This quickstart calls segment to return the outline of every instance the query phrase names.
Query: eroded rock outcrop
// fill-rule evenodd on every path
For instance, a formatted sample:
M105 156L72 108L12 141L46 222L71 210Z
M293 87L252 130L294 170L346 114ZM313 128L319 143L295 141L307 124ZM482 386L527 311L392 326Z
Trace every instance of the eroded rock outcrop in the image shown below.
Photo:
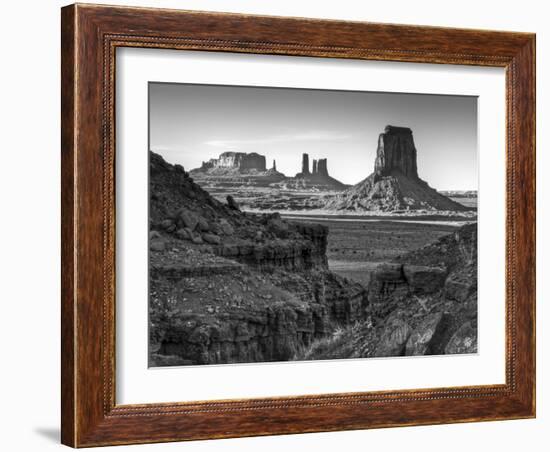
M223 203L215 199L193 181L181 166L170 165L158 155L150 153L150 185L151 189L150 212L150 365L174 365L288 360L314 340L327 335L335 324L347 324L364 318L368 301L365 288L334 274L328 270L326 253L328 229L323 225L287 222L277 214L256 215L241 211L232 198Z
M212 159L202 164L201 169L204 171L216 169L234 169L244 173L252 170L260 171L266 171L266 160L265 156L255 153L231 152L224 152L216 159Z
M326 158L312 160L312 171L310 171L309 162L309 155L305 152L302 156L302 164L301 171L292 178L288 178L278 184L280 186L287 189L313 189L317 190L340 191L346 188L346 185L329 175L327 162Z
M383 320L379 325L379 344L374 356L387 356L386 351L395 348L395 341L392 335L396 321L407 323L409 334L401 351L407 355L427 355L451 353L471 353L477 346L477 223L464 226L452 234L447 235L420 249L402 256L397 262L382 264L373 274L369 288L369 308L372 315Z
M368 285L366 309L367 317L347 327L329 340L323 339L316 341L299 355L299 359L357 358L477 353L477 224L469 224L419 249L401 256L398 260L379 264L371 275ZM456 279L469 282L467 291L463 285L459 291L456 287Z
M338 195L325 200L324 207L330 210L367 211L399 211L414 210L465 211L469 208L442 195L432 188L418 176L417 163L417 154L411 129L403 127L387 126L384 133L380 134L378 141L377 154L374 166L374 172L361 182Z
M245 266L232 272L225 272L184 276L180 279L171 279L169 286L159 287L164 293L155 292L153 296L167 300L180 298L185 293L186 303L177 307L169 316L163 316L153 310L153 341L156 345L151 359L163 366L163 356L171 356L185 364L206 364L289 360L301 349L316 340L330 334L334 322L350 323L359 320L363 317L367 301L362 288L358 285L350 284L326 271L300 274L290 274L282 272L256 273ZM186 305L193 309L182 309Z
M374 172L380 176L391 176L394 172L398 171L402 174L412 179L418 179L417 166L417 152L414 143L412 131L410 128L402 127L386 126L385 132L380 134L379 137Z
M298 173L302 176L306 176L310 174L309 167L309 156L307 153L303 153L305 154L302 154L302 168L300 173Z
M279 182L287 177L284 174L278 171L274 160L273 165L269 170L266 166L266 158L263 154L227 151L220 154L218 158L214 158L202 163L201 167L193 169L189 173L204 186L213 187L228 187L253 186L266 187L273 183Z

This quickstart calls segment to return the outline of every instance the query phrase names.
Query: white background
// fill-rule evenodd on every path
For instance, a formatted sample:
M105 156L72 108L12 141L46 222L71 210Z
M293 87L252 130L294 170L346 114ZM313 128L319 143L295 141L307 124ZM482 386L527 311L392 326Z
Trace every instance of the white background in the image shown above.
M2 198L2 287L2 340L3 350L0 397L2 434L0 448L11 451L40 451L62 449L58 443L59 405L59 282L60 278L59 255L59 8L64 2L29 0L25 2L10 2L3 6L1 86L3 171L0 179ZM550 229L550 212L542 209L550 195L550 180L541 176L549 169L548 137L541 126L549 123L550 33L547 29L549 15L542 1L463 1L459 3L428 1L359 2L351 0L309 2L294 0L276 2L224 0L182 1L117 1L122 4L282 15L525 31L537 32L537 86L538 172L538 274L543 276L538 280L538 413L537 420L513 421L270 437L173 444L120 447L114 450L262 451L297 450L390 450L405 448L409 451L458 451L490 448L497 451L547 450L548 445L542 443L550 428L548 380L548 355L549 335L542 327L548 320L549 310L542 295L549 293L548 260L544 255L549 250L549 238L541 232Z
M505 348L504 236L505 224L505 78L503 69L478 67L355 61L259 55L241 55L131 48L119 50L117 54L116 142L117 206L117 403L124 404L203 400L437 387L500 384L505 382L504 352ZM147 193L148 155L147 150L148 84L150 80L157 81L348 90L356 91L401 92L478 95L480 197L479 202L479 343L478 354L418 358L351 360L287 363L263 363L259 364L147 369L147 314L148 295L147 252L148 198Z

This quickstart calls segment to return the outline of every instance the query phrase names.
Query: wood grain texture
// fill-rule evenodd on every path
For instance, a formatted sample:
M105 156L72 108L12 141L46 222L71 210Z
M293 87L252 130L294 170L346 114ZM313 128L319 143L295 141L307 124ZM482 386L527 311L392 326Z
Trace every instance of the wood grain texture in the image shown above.
M75 447L369 428L533 417L535 413L535 41L533 34L240 15L76 4L62 9L62 443ZM506 384L502 385L239 400L119 406L115 402L115 196L114 83L116 48L125 46L378 60L505 67L506 71L507 138L506 299Z
M61 119L62 123L61 138L61 226L62 230L61 251L62 258L61 279L61 298L62 304L61 315L61 388L62 392L61 409L63 416L63 426L61 434L61 439L64 444L75 444L75 431L74 427L75 413L76 388L74 383L75 371L74 351L75 347L75 324L74 319L75 309L73 305L76 300L74 293L74 252L76 244L74 238L75 213L74 202L74 163L76 146L74 141L75 135L75 66L74 51L75 47L74 8L62 9L61 48L61 71L62 75L61 88L62 95L61 102Z

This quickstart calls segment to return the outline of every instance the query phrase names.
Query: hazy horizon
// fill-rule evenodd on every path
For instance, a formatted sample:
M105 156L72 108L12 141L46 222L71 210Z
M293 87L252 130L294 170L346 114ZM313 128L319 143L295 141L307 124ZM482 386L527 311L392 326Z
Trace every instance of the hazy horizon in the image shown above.
M310 165L314 159L327 158L329 174L345 184L356 184L373 172L378 138L386 125L411 127L417 152L419 176L438 190L477 190L477 98L473 96L458 96L299 89L158 83L149 83L149 149L163 156L168 162L181 164L188 170L200 167L201 163L228 151L241 152L256 152L265 156L267 168L271 167L274 158L277 163L277 169L288 176L293 176L301 170L302 153L309 153Z

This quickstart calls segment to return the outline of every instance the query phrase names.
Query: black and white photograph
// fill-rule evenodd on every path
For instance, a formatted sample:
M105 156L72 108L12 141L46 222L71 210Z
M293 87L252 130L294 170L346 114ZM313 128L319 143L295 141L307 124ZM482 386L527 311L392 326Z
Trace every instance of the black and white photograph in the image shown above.
M275 2L240 0L89 0L85 2L29 0L3 3L2 178L3 295L2 450L9 452L45 452L104 447L116 452L362 452L366 449L411 452L474 452L489 442L491 452L547 452L550 427L550 335L545 324L550 318L550 233L550 133L550 31L546 1L461 1L446 9L436 0L380 2L279 0Z
M478 321L477 285L478 99L472 96L165 83L149 82L149 119L149 367L400 357L477 353Z

